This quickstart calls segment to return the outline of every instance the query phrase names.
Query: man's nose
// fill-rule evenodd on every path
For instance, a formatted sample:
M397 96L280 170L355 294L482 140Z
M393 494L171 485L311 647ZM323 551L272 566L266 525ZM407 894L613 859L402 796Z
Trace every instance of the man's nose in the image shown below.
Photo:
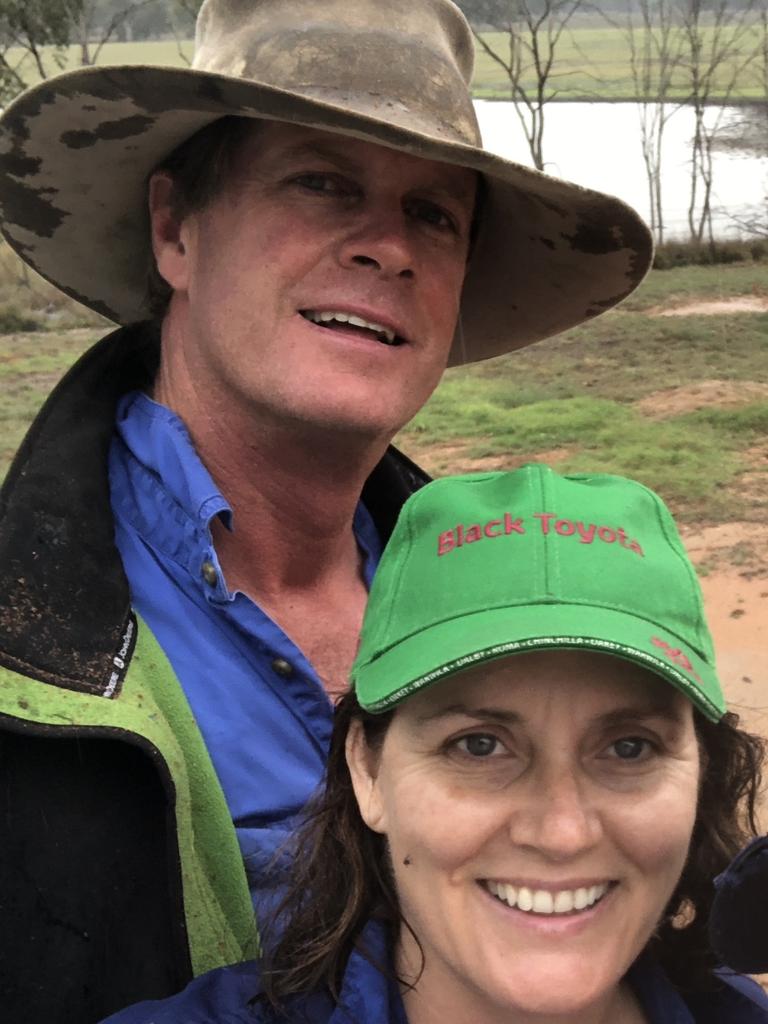
M341 245L340 262L345 268L366 267L388 277L410 279L415 276L415 254L411 226L403 210L386 210L378 207L367 212L362 222L357 224L344 238Z
M509 832L514 845L537 851L550 860L561 861L572 859L594 847L603 835L602 817L588 782L569 769L548 770L531 780L524 800L520 803L516 802L510 817Z

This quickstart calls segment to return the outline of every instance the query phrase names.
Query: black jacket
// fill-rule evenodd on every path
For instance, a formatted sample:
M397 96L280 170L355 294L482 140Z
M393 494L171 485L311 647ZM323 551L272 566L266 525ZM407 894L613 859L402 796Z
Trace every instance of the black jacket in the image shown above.
M0 718L0 1017L26 1024L91 1024L131 1002L173 994L192 977L181 903L181 884L169 817L169 780L149 748L117 741L115 735L72 725L32 727L6 709ZM102 694L114 672L115 656L122 651L132 612L127 582L114 541L107 469L117 399L125 392L149 385L157 368L159 344L155 331L146 324L115 331L87 352L54 390L29 430L0 492L0 666L29 678L29 700L34 700L35 680L86 693ZM362 495L384 539L389 535L403 500L427 481L423 473L396 450L390 449L367 482Z

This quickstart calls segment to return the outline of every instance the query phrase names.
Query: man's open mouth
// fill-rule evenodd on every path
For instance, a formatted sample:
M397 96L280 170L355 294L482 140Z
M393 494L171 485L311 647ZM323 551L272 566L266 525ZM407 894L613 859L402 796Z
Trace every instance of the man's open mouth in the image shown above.
M358 333L366 332L373 339L386 345L395 346L402 344L405 339L396 334L393 330L383 325L366 320L356 315L337 311L315 310L298 310L305 319L321 327Z

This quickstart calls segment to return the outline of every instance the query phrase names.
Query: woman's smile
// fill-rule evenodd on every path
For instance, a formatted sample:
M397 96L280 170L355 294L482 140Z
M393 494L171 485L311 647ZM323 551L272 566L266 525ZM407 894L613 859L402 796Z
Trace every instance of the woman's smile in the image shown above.
M444 1013L464 1007L456 1019L470 1019L505 1020L510 1012L552 1015L609 1011L624 975L652 935L669 902L686 861L696 810L699 781L699 757L690 702L666 682L627 662L593 652L559 651L523 654L469 670L411 697L395 714L368 782L357 795L369 827L386 835L403 916L409 927L400 932L398 971L404 979L419 978L416 990L405 994L406 1005L423 999Z
M611 884L609 881L592 884L569 886L562 885L548 888L539 888L534 884L514 884L491 880L486 880L479 883L498 900L511 907L527 913L550 916L580 913L592 907L606 896Z
M604 916L614 909L614 894L618 883L608 882L593 885L547 889L490 881L480 881L477 886L481 899L488 904L489 913L501 916L502 926L520 930L538 943L537 947L541 953L540 943L550 937L560 943L565 939L574 939L582 934L589 943L591 929L602 924Z

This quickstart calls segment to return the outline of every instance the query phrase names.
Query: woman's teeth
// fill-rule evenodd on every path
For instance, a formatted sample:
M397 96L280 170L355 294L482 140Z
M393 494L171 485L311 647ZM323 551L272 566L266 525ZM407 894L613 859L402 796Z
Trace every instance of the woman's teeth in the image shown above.
M525 887L518 887L502 882L486 881L485 886L494 896L511 907L527 912L546 915L563 914L585 910L593 905L604 896L609 887L609 883L583 888L553 892L546 890L536 890Z

